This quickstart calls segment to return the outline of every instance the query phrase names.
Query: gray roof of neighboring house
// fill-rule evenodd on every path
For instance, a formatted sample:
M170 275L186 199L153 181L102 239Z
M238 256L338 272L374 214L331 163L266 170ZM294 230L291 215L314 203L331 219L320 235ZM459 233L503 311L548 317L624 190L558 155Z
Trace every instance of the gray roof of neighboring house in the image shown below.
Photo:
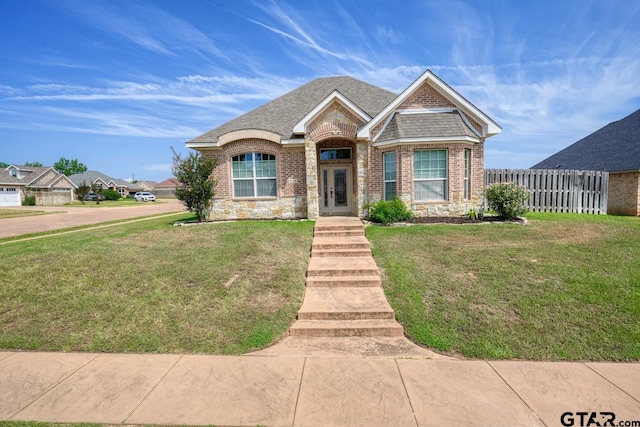
M46 167L35 167L19 165L11 165L23 172L28 172L24 176L18 177L11 176L9 168L0 169L0 184L29 185L39 187L47 187L56 180L61 175L50 166ZM56 172L56 176L51 180L47 182L35 182L43 175L50 170Z
M74 184L78 186L84 183L90 185L96 181L96 180L100 179L106 183L113 179L113 178L106 175L98 171L90 170L83 173L75 174L69 176L69 178Z
M90 185L100 178L107 185L111 180L118 186L126 187L131 190L137 189L142 190L142 188L125 180L113 178L98 171L90 170L83 173L71 175L72 176L67 177L77 186L81 185L83 182Z
M314 80L272 101L234 119L199 136L188 142L216 142L219 136L233 131L249 129L259 129L271 131L280 134L285 139L292 138L293 126L335 90L339 92L366 112L369 116L373 117L398 96L391 92L350 77L327 77Z
M450 112L428 113L395 113L393 117L376 140L377 143L399 139L425 137L425 138L436 137L456 137L465 136L475 138L479 137L465 122L460 115L458 111Z
M640 109L624 118L611 123L533 166L532 169L562 169L595 170L613 172L640 171Z

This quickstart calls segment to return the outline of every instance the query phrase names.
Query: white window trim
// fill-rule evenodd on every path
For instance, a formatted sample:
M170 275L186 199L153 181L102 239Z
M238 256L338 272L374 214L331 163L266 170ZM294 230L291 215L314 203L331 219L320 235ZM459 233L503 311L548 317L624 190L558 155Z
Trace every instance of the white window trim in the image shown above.
M277 199L277 186L278 166L276 160L276 169L274 177L256 177L256 167L255 163L256 161L255 154L264 154L275 157L273 158L277 160L277 156L273 154L256 151L254 152L249 152L241 153L231 157L231 167L232 189L233 198L236 199L248 200L255 199ZM245 154L243 155L252 154L252 171L253 177L249 178L233 178L233 158ZM276 196L258 196L258 190L257 181L260 180L276 180ZM253 181L253 196L236 196L235 189L235 181Z
M388 151L383 153L383 162L382 160L383 166L383 200L389 200L387 199L386 188L386 184L392 182L396 183L396 189L395 196L397 196L397 153L394 151ZM391 154L391 153L395 154L395 159L394 163L395 169L396 179L392 180L387 180L386 177L386 163L385 159L386 155Z
M464 170L464 180L463 185L464 199L468 201L471 197L471 189L470 185L471 171L472 164L471 163L471 150L467 148L468 149L464 149L464 163L465 161Z
M423 202L427 203L436 202L448 202L448 179L449 171L448 150L439 148L437 149L418 149L413 151L413 159L414 165L412 170L414 175L413 180L413 184L414 202ZM445 159L446 163L445 168L445 178L427 178L415 179L415 153L419 151L445 151ZM418 199L416 198L415 185L416 182L424 182L427 181L435 181L440 182L444 181L444 199L424 200Z

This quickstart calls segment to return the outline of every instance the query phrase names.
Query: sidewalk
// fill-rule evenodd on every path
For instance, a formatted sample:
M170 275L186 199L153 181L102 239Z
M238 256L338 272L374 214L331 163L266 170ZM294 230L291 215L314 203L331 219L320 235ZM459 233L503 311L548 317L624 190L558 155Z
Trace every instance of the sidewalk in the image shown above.
M91 422L113 424L182 424L318 426L341 425L396 426L465 425L470 426L561 425L561 415L566 412L613 412L617 420L640 420L640 364L464 361L441 359L374 357L303 357L235 356L85 354L0 352L0 420L20 420L62 422ZM606 419L596 414L601 423Z

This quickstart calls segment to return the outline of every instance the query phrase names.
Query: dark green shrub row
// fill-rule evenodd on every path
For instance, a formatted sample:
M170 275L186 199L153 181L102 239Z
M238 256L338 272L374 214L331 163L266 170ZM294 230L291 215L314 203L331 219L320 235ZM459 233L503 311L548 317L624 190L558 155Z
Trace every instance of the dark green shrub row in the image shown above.
M101 194L103 195L105 200L119 200L122 196L117 191L109 189L104 189L106 190L102 190Z

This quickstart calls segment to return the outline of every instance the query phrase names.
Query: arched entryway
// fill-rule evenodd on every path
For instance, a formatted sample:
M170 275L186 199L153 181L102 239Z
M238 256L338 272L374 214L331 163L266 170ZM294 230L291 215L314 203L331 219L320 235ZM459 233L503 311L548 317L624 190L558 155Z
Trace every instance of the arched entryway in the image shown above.
M357 180L355 159L356 157L356 148L354 142L344 139L328 139L317 144L318 173L318 187L319 215L351 215L356 213L356 202L355 184Z

